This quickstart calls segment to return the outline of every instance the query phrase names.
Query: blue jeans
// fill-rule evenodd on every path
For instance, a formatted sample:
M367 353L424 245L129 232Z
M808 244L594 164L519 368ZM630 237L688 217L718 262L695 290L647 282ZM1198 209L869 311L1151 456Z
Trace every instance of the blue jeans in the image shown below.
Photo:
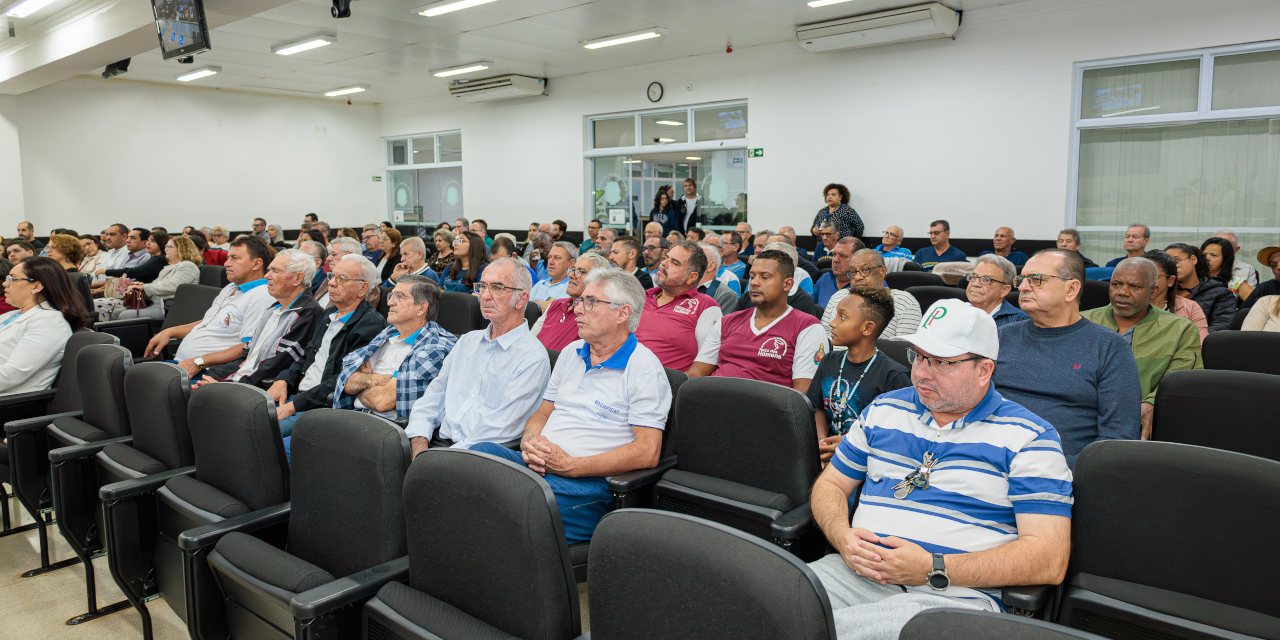
M556 499L568 545L590 541L592 533L604 515L613 509L614 499L604 478L566 478L548 474L543 477L550 486ZM524 465L521 453L493 443L482 443L471 446L471 450L496 456Z
M281 432L282 437L287 460L291 461L290 450L291 434L299 417L307 412L305 411L300 411L291 416L278 421L278 426ZM294 397L290 397L287 402L292 402Z

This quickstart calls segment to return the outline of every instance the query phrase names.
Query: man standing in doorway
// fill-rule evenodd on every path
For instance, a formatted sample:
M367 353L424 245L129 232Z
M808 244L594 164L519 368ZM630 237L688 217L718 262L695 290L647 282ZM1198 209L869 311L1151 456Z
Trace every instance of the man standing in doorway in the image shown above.
M705 222L705 218L699 210L703 203L703 199L697 192L697 183L691 178L686 178L683 184L684 196L676 200L673 205L676 221L676 229L684 236L690 228L698 227L700 222Z

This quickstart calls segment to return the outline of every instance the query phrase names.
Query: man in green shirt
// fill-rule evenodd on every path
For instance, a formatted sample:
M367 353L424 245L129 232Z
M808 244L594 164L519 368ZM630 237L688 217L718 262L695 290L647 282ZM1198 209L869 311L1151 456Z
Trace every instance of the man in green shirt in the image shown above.
M1192 321L1154 307L1149 303L1155 289L1158 272L1153 262L1141 257L1123 259L1115 268L1110 281L1110 305L1081 313L1090 321L1118 332L1132 348L1138 368L1143 398L1141 407L1142 439L1150 440L1155 396L1160 380L1171 371L1203 368L1198 330Z

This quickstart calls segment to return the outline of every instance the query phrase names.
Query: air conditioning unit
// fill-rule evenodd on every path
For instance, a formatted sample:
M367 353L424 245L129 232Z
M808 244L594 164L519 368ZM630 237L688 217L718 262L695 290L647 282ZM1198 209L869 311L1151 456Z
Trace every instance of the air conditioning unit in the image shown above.
M821 53L935 38L954 37L960 22L960 13L937 2L922 5L851 17L796 27L796 38L801 47L811 52Z
M480 102L504 100L532 96L543 95L546 88L546 80L517 75L507 75L487 79L466 81L455 81L449 88L450 94L464 101L471 102Z

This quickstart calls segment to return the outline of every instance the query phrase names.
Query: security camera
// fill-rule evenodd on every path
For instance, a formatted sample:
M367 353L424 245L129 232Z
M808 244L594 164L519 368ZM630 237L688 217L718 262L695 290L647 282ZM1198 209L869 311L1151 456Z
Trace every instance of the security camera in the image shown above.
M331 10L332 16L336 19L347 18L351 16L350 4L351 0L333 0L333 5Z
M194 63L194 56L187 56L183 57L177 58L177 62L181 64L190 64Z
M660 144L660 140L662 140L658 137L654 137L650 140L655 144Z

